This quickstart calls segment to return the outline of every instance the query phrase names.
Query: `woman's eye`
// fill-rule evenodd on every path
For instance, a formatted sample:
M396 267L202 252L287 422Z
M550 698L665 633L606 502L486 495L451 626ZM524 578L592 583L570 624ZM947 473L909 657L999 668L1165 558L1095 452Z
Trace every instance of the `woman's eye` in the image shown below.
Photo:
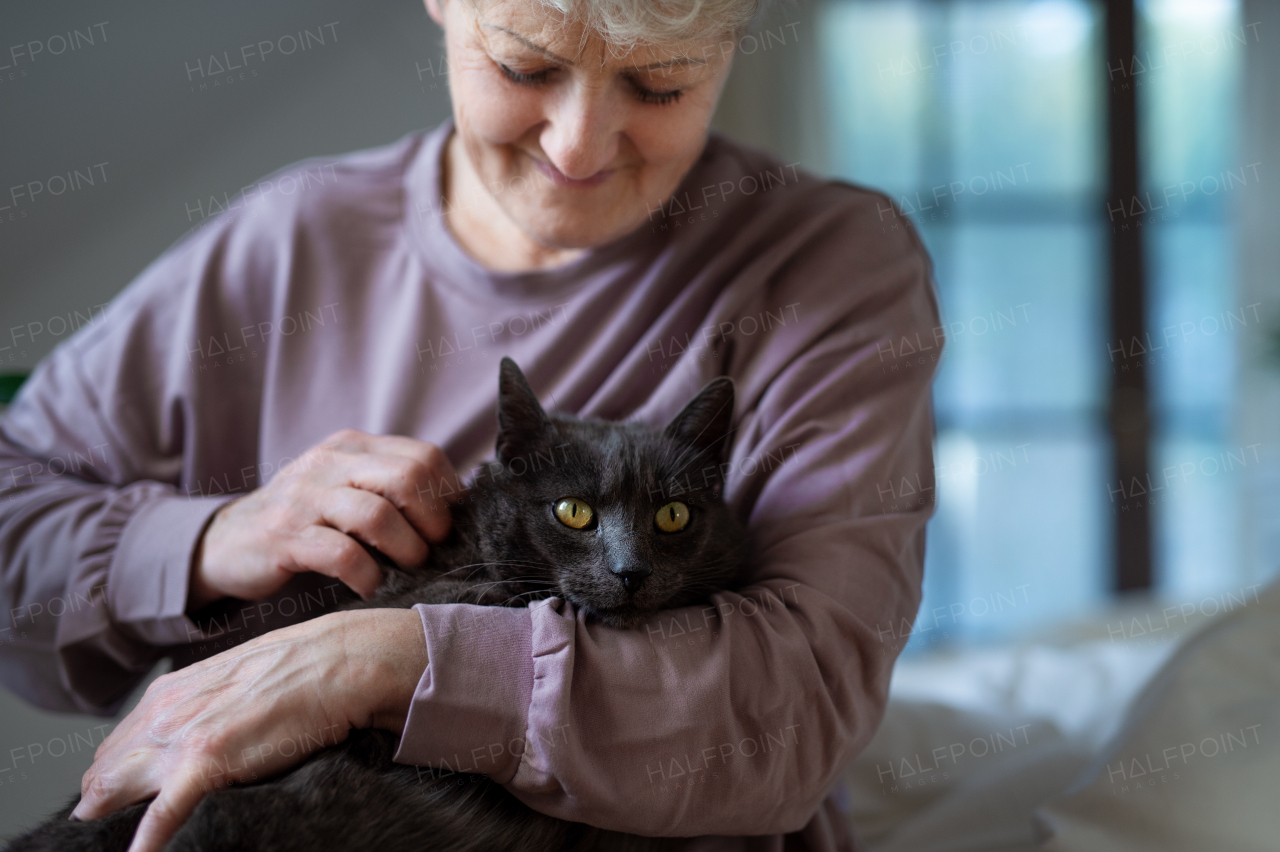
M563 498L554 505L554 513L557 519L567 526L576 529L582 529L588 526L593 518L593 511L589 505L577 498Z
M683 88L669 91L657 91L647 88L634 79L628 79L639 100L645 104L666 105L677 102L684 93ZM515 84L532 88L547 82L549 76L554 69L545 69L535 72L519 72L500 62L497 65L502 75L508 80Z
M631 83L638 97L642 102L659 105L667 105L677 102L683 93L682 89L660 92L649 89L632 78Z
M529 73L524 73L518 72L501 63L497 63L501 73L510 81L519 85L534 87L543 83L546 81L551 69L545 69L537 72Z
M661 531L670 533L682 530L687 526L690 518L689 508L683 502L673 501L661 507L655 517L655 523Z

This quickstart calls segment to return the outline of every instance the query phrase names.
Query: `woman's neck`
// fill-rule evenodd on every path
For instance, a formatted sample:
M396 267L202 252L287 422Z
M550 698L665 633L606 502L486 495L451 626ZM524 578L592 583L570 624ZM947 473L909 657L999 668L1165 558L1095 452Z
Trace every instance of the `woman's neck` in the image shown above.
M586 249L564 249L545 246L534 241L514 223L485 187L472 166L458 134L453 131L445 145L441 165L445 223L460 246L481 265L498 272L523 272L556 267L571 262L584 254Z

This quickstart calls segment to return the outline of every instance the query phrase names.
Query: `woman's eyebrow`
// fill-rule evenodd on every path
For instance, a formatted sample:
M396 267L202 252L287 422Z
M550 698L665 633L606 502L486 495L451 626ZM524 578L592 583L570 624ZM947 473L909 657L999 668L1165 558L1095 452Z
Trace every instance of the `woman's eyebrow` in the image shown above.
M507 34L525 46L558 63L568 66L574 66L574 61L559 56L541 46L534 43L518 33L502 26L486 22L484 26L489 29L496 30ZM693 65L707 65L707 59L684 55L670 60L654 62L641 66L633 66L635 70L646 71Z
M707 64L707 60L688 56L682 56L671 60L655 62L640 66L634 66L638 70L644 71L693 65L703 65Z
M499 25L488 23L484 23L487 28L499 31L507 34L514 38L525 46L559 63L570 66L574 64L571 60L561 57L542 47L530 41L526 38L518 33Z

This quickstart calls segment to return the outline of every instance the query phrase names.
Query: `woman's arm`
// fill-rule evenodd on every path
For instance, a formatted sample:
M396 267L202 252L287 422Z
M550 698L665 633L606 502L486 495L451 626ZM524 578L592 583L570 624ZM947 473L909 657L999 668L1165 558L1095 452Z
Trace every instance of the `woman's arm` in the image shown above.
M341 430L290 461L259 458L265 389L272 359L298 358L297 337L269 333L291 303L325 304L296 249L301 218L321 216L328 208L314 191L304 206L298 196L253 204L216 218L178 243L140 275L104 313L41 363L0 423L0 603L15 622L0 626L0 677L26 697L54 708L112 712L164 651L207 639L185 612L204 598L269 596L299 571L319 571L368 594L378 583L377 565L351 536L374 545L404 564L418 562L449 527L449 513L430 485L457 475L440 449L420 441ZM104 743L82 785L81 817L160 794L160 805L149 810L137 848L159 848L198 798L214 786L280 769L360 725L399 730L426 659L420 621L412 611L371 611L336 614L284 629L157 680L135 710ZM264 758L287 735L306 745ZM296 606L277 621L299 620L321 609ZM261 629L257 618L231 638L239 643ZM255 617L270 601L245 606Z
M37 455L0 432L0 469L5 481L0 490L0 548L4 553L0 599L5 623L0 629L0 681L33 703L52 710L111 714L160 656L158 646L178 644L200 635L183 617L190 550L209 516L225 501L218 498L185 498L163 483L145 482L115 489L65 475L61 481L48 468L89 456L81 449ZM101 462L102 444L87 447Z
M926 521L933 505L932 421L929 386L940 341L933 337L939 326L924 250L900 237L863 259L844 257L849 272L802 263L792 272L857 294L775 298L769 304L800 303L800 311L833 311L800 353L764 380L754 366L772 360L755 351L756 362L737 365L745 407L729 466L728 498L748 511L758 579L740 594L716 594L711 605L665 613L636 630L620 631L587 624L564 607L541 603L524 610L487 611L469 606L419 607L431 662L418 689L397 757L398 761L490 774L539 811L612 829L659 835L772 834L798 830L808 821L839 773L875 733L886 700L890 673L920 602ZM910 356L900 342L930 342L932 351Z
M323 431L288 453L295 459L261 458L263 417L269 403L325 376L306 375L268 396L269 376L306 346L292 315L311 310L330 323L324 334L337 335L339 293L326 299L310 264L332 263L298 247L328 253L344 238L361 244L345 227L341 239L311 241L300 235L334 211L377 201L398 187L390 170L354 171L312 192L258 198L211 220L163 253L98 316L41 363L0 422L0 637L0 680L30 700L55 709L111 713L168 647L207 639L185 613L215 596L257 599L272 594L300 570L325 573L366 594L379 582L377 565L346 533L355 533L405 564L422 559L429 539L443 536L450 520L441 500L421 498L428 478L455 475L440 449L410 439L339 433L303 454ZM262 632L262 619L254 619L235 639ZM277 623L306 617L296 605L294 618L279 609Z
M400 732L413 688L427 662L419 619L409 610L372 609L334 613L272 632L153 681L135 710L98 747L93 765L82 780L82 798L73 816L89 820L154 796L129 848L135 852L161 850L208 792L233 782L245 783L274 775L320 749L343 741L352 728L376 727Z
M198 339L204 324L235 320L209 301L214 282L192 281L192 272L217 237L215 229L185 242L152 266L99 317L41 363L0 422L0 550L3 554L0 599L9 618L0 635L0 672L6 684L33 701L54 709L110 714L159 657L157 646L183 643L201 635L184 615L191 552L210 515L229 498L182 491L179 485L191 462L185 455L199 403L226 393L226 403L200 412L212 428L226 428L228 440L219 464L240 467L253 457L257 407L219 379L196 380L185 344ZM251 385L256 377L246 371L234 378Z

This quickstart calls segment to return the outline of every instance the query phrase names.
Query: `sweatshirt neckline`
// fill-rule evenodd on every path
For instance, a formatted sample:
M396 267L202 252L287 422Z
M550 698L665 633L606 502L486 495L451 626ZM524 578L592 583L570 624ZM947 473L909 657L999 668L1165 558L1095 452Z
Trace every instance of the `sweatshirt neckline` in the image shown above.
M521 272L503 272L486 268L463 249L445 223L442 205L442 159L445 145L453 130L453 119L448 119L424 137L406 175L406 202L405 221L412 241L425 265L441 274L441 283L477 297L496 297L532 302L540 302L563 296L587 284L603 269L634 261L640 257L658 253L663 240L642 227L610 243L587 250L581 257L557 267Z

